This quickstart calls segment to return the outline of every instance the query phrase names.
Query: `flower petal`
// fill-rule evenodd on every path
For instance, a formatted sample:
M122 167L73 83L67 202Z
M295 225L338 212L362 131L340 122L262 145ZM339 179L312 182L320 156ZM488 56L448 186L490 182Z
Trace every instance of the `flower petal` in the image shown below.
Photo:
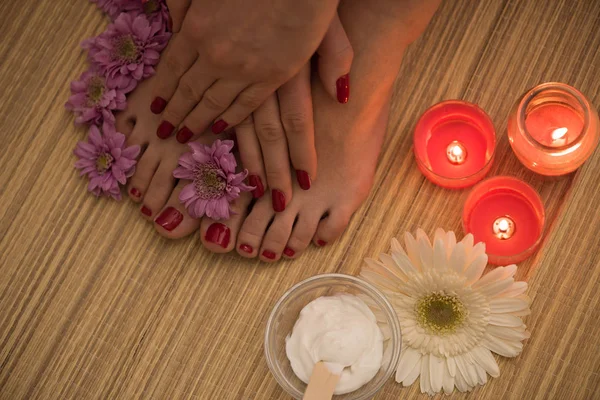
M411 347L407 346L402 352L396 371L396 381L399 383L404 381L409 375L412 371L416 364L420 366L422 356L419 352Z
M498 296L509 297L515 297L520 295L526 291L528 286L527 282L521 281L517 281L519 282L514 282L511 286L498 294Z
M456 244L453 250L449 260L449 267L455 271L462 276L463 271L466 263L466 254L464 244L460 242Z
M429 270L433 268L433 251L430 243L428 238L421 236L418 241L419 254L422 266L422 270L425 271Z
M470 285L479 280L485 269L487 265L488 260L488 256L484 253L476 257L469 265L465 270L464 274L466 278L466 284Z
M437 357L431 353L429 356L429 364L430 382L432 391L437 393L441 391L443 383L445 363L444 359Z
M490 304L490 313L509 313L523 310L528 307L528 301L518 298L513 298L499 297L491 300L489 306Z
M524 323L522 326L516 327L508 327L493 325L488 325L486 328L486 333L497 338L498 340L519 341L529 338L530 334L526 330Z
M500 372L498 365L491 352L491 351L483 347L478 346L471 350L471 354L475 362L487 372L491 376L495 378L499 376Z
M511 265L504 267L497 267L483 276L483 277L472 286L476 288L482 287L494 281L498 281L506 278L511 277L515 274L517 269L516 265Z
M421 360L419 360L413 367L412 369L405 378L401 381L404 387L406 387L412 385L416 380L419 377L421 369ZM396 379L397 382L401 382L399 381Z
M518 317L508 314L490 314L489 324L498 326L511 327L518 327L523 325L523 321Z
M447 363L444 367L445 371L444 373L442 386L443 386L444 393L449 395L453 392L454 388L454 377L450 375L448 370Z
M411 234L406 231L404 237L405 241L406 251L408 256L411 261L411 263L417 270L421 270L421 262L419 254L419 250L417 242Z
M511 358L516 356L521 353L522 347L522 342L512 342L500 339L486 333L481 340L481 344L485 347L494 352L502 356Z
M421 366L420 381L420 389L422 393L431 393L431 390L429 374L429 355L425 354L422 358Z
M433 268L440 270L446 268L447 264L447 253L443 242L441 238L435 240L434 244L433 255Z

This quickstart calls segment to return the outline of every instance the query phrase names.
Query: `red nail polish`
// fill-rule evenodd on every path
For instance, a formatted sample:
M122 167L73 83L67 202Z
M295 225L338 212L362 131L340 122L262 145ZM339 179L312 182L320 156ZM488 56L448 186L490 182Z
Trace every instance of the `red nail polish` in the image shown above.
M291 257L293 257L295 255L295 251L288 247L286 247L283 252L286 256Z
M225 130L227 128L228 124L228 123L221 119L221 120L216 121L212 126L211 129L214 134L219 134Z
M152 102L150 108L152 113L154 114L158 114L162 113L165 108L166 108L167 102L166 100L160 97L156 97Z
M249 175L248 178L249 185L255 187L255 188L252 192L253 198L259 198L263 196L264 192L264 187L261 180L259 176L255 175Z
M133 196L138 198L141 197L141 193L137 188L133 187L130 190L130 194Z
M350 91L349 88L349 74L346 74L338 79L336 82L336 86L337 98L340 103L344 104L348 102L349 98Z
M173 22L171 17L169 14L167 24L167 28L169 32L173 32Z
M176 209L172 207L167 207L155 220L155 222L168 231L172 231L174 229L180 224L183 219L183 215Z
M162 139L165 139L169 137L172 133L175 127L169 122L167 121L162 121L157 130L157 136Z
M296 170L296 175L299 186L304 190L306 190L310 189L311 185L311 181L310 177L306 171L300 170Z
M323 246L324 246L328 243L320 239L318 241L317 239L317 244L322 247Z
M240 250L244 251L246 253L251 254L253 253L253 249L250 245L246 244L242 244L239 246Z
M274 211L279 212L281 212L285 210L286 204L285 195L280 191L276 189L272 189L272 202Z
M227 248L230 238L230 229L226 225L219 223L214 223L209 226L205 235L205 241L216 244L223 248Z
M193 133L190 129L185 126L184 127L180 129L177 133L176 138L178 142L182 143L186 143L190 140L193 135Z
M147 206L143 205L142 205L141 209L141 213L149 217L152 215L152 211Z
M272 260L276 258L276 253L272 251L268 250L264 250L262 254L264 257Z

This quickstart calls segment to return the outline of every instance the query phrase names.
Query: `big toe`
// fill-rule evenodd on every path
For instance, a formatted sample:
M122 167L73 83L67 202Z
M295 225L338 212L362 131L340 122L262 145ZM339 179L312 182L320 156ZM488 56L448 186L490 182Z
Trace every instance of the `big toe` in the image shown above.
M198 229L201 223L200 219L192 218L187 212L184 205L179 200L179 194L187 184L191 183L188 181L181 180L171 194L170 198L154 220L154 226L158 233L167 238L172 239L176 239L184 237L192 233Z

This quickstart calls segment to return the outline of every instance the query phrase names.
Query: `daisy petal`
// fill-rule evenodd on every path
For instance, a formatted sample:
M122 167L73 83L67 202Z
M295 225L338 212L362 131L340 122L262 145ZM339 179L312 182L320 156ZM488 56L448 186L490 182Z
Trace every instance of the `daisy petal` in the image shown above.
M397 367L396 374L396 381L400 383L404 381L412 371L415 365L420 365L422 356L419 352L410 347L406 347L400 356L400 360Z
M450 257L449 263L449 267L455 271L461 276L466 263L466 254L464 245L462 242L458 242L454 248Z
M502 356L511 358L516 356L521 353L522 347L522 342L511 342L500 339L486 333L482 339L481 344L490 350Z
M475 362L487 372L491 376L495 378L499 376L500 372L498 365L492 354L490 350L482 347L476 347L472 349L471 354L473 357Z
M454 377L456 374L456 363L453 357L448 357L446 358L446 362L448 369L448 370L451 376Z
M525 310L528 306L528 301L518 298L513 298L499 297L491 300L490 303L490 311L493 313L508 313L520 311Z
M421 262L423 272L433 268L433 251L430 243L428 238L422 236L418 239L418 243L419 255Z
M527 282L519 281L518 282L514 282L512 286L511 286L505 290L498 294L498 296L509 297L514 297L518 296L526 291L528 286Z
M421 262L419 254L419 250L417 242L414 238L410 233L406 232L404 236L405 241L405 245L408 257L413 265L417 270L421 270Z
M437 357L431 353L429 356L429 364L430 382L432 391L436 393L440 392L442 388L443 383L445 363L444 359Z
M433 258L433 267L440 270L446 267L447 263L447 255L445 247L442 239L436 239L434 243Z
M474 259L465 270L464 274L466 278L466 284L470 285L478 280L481 276L487 265L488 260L488 256L485 254L481 254Z
M431 389L429 375L429 355L425 354L422 358L421 366L420 381L420 389L422 393L431 393Z
M494 281L499 281L499 280L514 276L517 268L516 265L511 265L504 267L497 267L483 276L480 280L473 285L474 288L482 287Z
M413 384L419 376L420 375L421 367L421 361L420 361L416 363L412 369L406 376L402 382L403 386L407 387ZM397 382L401 382L397 379L396 380Z
M490 316L489 323L492 325L508 327L519 327L523 325L523 321L518 317L508 314L491 314Z

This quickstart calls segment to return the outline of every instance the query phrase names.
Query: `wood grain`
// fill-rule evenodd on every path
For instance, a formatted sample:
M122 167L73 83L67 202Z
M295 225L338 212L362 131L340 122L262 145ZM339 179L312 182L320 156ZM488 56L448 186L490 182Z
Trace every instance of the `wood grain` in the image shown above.
M72 148L82 135L63 108L70 82L84 67L84 57L78 49L78 42L101 31L107 22L88 1L0 2L0 333L0 399L187 398L214 399L287 399L269 373L262 353L264 325L274 303L287 288L302 279L321 272L358 273L363 258L387 251L390 237L421 226L430 233L439 226L461 232L460 211L468 191L450 192L429 184L417 170L411 151L411 131L420 113L438 100L459 98L478 103L491 115L500 138L492 174L510 174L524 179L540 191L547 210L549 225L542 250L519 267L519 278L529 280L533 314L526 319L533 335L518 358L500 361L502 376L470 394L455 397L497 399L600 399L600 174L599 150L576 174L558 179L544 179L520 167L506 140L506 118L513 103L527 88L545 81L561 81L578 87L597 108L600 104L600 2L592 0L448 1L441 6L425 34L408 49L395 91L387 139L377 172L375 188L341 239L329 248L309 251L298 261L269 266L232 255L215 256L202 249L196 236L172 243L158 236L138 215L134 204L97 200L86 193L84 183L73 170ZM419 387L403 388L390 380L376 399L415 398Z

